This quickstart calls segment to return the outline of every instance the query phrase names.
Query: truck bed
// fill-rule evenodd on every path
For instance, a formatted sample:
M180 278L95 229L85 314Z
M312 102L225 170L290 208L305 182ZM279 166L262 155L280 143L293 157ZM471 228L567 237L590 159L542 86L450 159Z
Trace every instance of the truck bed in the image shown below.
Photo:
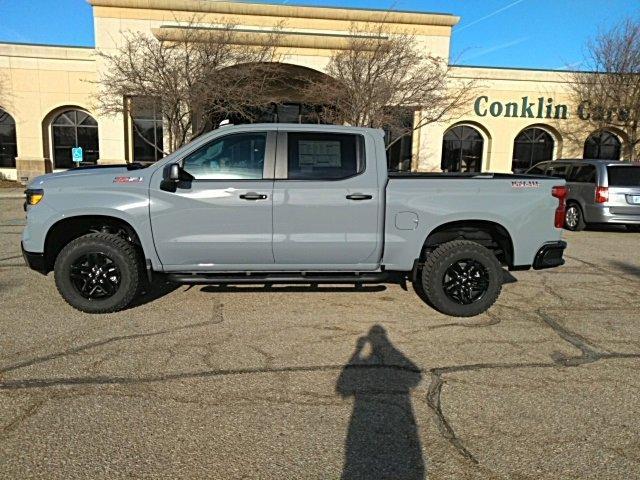
M561 230L555 227L555 213L558 206L558 199L552 196L552 187L566 184L564 180L551 177L522 174L484 173L406 173L394 172L389 174L386 192L385 247L383 262L386 268L402 270L407 268L406 262L415 257L415 252L419 252L424 241L432 232L456 222L475 222L502 226L508 232L513 248L513 267L530 265L537 252L545 242L561 240Z

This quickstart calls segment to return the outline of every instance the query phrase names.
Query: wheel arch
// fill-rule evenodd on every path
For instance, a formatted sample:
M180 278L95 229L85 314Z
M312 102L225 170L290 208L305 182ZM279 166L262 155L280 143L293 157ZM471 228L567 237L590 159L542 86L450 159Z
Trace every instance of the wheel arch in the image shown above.
M85 215L77 215L61 219L56 222L48 229L44 243L44 266L47 272L52 271L57 257L66 244L88 233L103 232L116 233L121 235L134 244L144 257L148 258L139 234L133 226L126 220L116 216L101 214L89 214Z
M496 255L501 264L511 267L514 267L514 246L512 236L506 227L497 222L486 220L460 220L444 223L432 229L427 235L422 246L420 253L419 261L424 261L428 253L436 248L440 245L456 240L466 240L473 241L492 250Z

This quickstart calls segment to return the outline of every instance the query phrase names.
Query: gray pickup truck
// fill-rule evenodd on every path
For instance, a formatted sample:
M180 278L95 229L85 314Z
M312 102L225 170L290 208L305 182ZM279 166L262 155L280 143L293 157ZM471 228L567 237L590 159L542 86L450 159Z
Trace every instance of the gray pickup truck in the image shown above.
M124 309L158 277L181 284L374 284L412 281L424 301L439 311L452 316L475 316L493 306L502 288L505 270L540 269L561 266L566 243L561 240L566 191L565 181L544 176L497 174L388 174L383 131L335 126L269 124L225 127L207 134L148 168L137 164L80 168L35 178L26 191L27 224L22 237L23 256L31 268L45 274L54 271L57 288L69 305L88 313L106 313Z

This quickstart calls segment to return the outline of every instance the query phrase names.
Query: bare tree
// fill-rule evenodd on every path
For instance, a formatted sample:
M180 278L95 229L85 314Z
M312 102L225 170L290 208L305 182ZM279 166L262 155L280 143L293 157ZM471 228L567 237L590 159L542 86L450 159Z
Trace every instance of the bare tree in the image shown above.
M354 26L346 46L332 55L326 71L329 77L320 82L312 82L308 90L308 98L328 106L320 114L326 122L389 129L395 139L388 147L412 132L428 124L462 114L468 105L475 86L475 81L452 79L447 59L430 55L413 34L403 33L390 33L383 22L367 31ZM407 122L407 112L412 116L417 111L417 122Z
M260 46L246 40L246 35L240 33L233 24L220 27L204 28L194 19L189 24L174 28L169 36L159 38L136 31L125 34L123 42L115 51L98 51L98 55L106 64L97 83L99 87L98 108L101 113L115 115L154 110L161 114L165 130L166 148L170 153L215 126L219 120L233 115L250 118L256 108L273 100L268 94L269 87L274 83L277 70L271 66L276 62L276 32Z
M578 114L590 131L608 129L622 133L625 141L625 158L633 161L639 159L640 141L640 21L627 19L608 31L600 34L587 44L587 57L583 67L589 72L577 72L567 75L572 99L578 107Z

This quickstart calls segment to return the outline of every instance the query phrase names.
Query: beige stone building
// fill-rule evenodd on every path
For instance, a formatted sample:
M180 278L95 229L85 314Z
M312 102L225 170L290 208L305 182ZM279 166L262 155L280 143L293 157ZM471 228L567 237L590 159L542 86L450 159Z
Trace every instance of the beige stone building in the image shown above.
M157 143L162 141L162 122L152 113L139 118L100 116L94 107L102 65L94 50L115 50L126 31L140 31L162 38L169 38L196 16L203 25L212 26L234 23L242 29L247 42L259 44L279 26L282 63L323 72L332 53L346 43L352 24L366 25L387 23L390 31L412 32L427 52L449 59L452 30L459 20L455 15L413 12L399 12L203 0L88 0L93 7L96 49L87 48L0 43L0 176L13 179L25 179L39 173L72 167L72 147L82 146L84 163L117 163L155 160L153 149L134 135L132 126L135 122L148 140ZM466 113L455 120L424 126L392 151L392 168L426 171L509 171L522 169L539 161L564 157L621 158L625 139L617 132L585 132L582 138L565 138L561 132L563 122L580 123L581 106L571 104L567 96L566 72L464 66L451 69L454 77L477 79L477 92ZM299 105L289 104L275 118L280 121L298 121L302 119Z

